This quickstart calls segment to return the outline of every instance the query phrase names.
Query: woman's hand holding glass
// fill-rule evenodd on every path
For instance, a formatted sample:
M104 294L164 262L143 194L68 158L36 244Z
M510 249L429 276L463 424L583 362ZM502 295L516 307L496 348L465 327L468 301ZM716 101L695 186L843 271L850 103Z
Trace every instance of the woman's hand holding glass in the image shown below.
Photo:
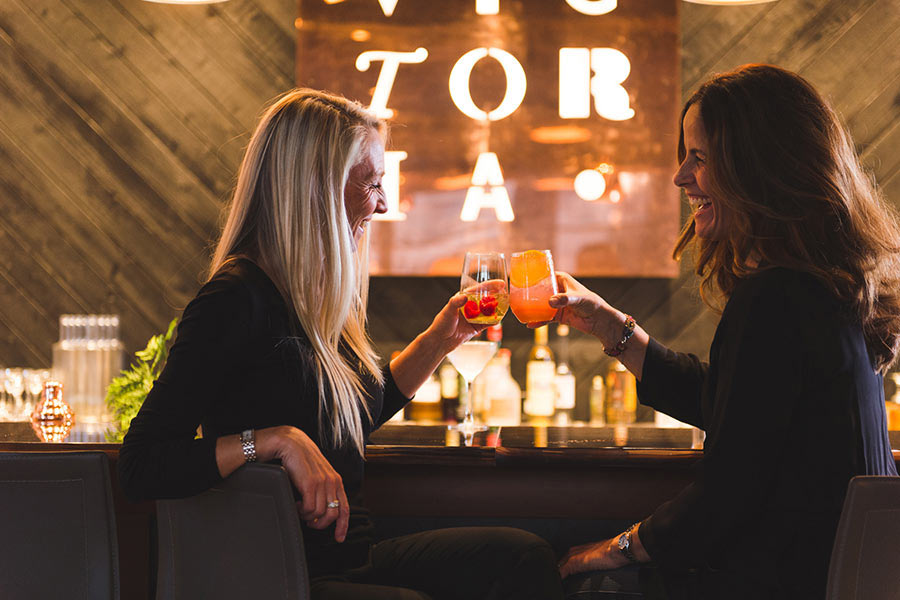
M615 345L621 332L623 318L618 317L620 313L601 297L584 286L568 273L557 271L556 275L560 292L552 296L549 301L550 306L557 310L554 320L596 337L606 346Z

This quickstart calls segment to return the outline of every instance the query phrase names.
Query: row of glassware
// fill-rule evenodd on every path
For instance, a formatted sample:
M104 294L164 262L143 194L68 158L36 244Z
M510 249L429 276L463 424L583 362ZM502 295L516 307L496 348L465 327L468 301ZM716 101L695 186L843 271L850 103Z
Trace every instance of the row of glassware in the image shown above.
M0 368L0 421L25 421L29 419L33 410L40 398L45 382L51 379L51 371L46 369L32 368Z

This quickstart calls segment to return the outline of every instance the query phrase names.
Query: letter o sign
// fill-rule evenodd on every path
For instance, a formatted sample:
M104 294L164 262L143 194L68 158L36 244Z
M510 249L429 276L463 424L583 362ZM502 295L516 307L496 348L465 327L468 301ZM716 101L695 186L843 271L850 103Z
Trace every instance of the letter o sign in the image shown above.
M478 48L468 52L459 58L451 71L449 79L449 89L452 101L462 113L473 119L494 121L503 119L513 113L522 103L526 90L526 77L523 67L515 57L507 51L497 48ZM502 102L494 110L487 112L479 108L474 102L471 96L469 82L472 70L479 61L488 56L498 61L503 69L506 77L506 90Z

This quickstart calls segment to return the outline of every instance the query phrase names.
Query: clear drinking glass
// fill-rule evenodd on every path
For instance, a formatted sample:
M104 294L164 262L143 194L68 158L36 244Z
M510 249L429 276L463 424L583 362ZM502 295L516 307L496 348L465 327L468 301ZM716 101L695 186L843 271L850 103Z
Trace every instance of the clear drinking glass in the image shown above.
M475 423L472 407L472 402L470 394L472 381L479 375L485 366L497 351L499 343L495 341L479 341L467 341L448 354L448 359L462 376L466 382L465 391L465 416L461 424L449 426L458 430L463 435L466 446L471 446L476 432L488 430L485 425Z
M510 307L519 321L526 325L550 321L555 317L556 310L549 305L550 296L559 293L550 250L528 250L511 254L509 273L509 291Z
M468 323L483 325L495 325L501 321L509 308L509 295L506 262L503 254L498 252L466 252L461 278L460 291L467 296L467 303L461 310Z
M22 369L18 368L5 368L4 388L11 397L11 401L12 405L11 410L14 420L22 412L23 404L22 394L25 390L25 383Z

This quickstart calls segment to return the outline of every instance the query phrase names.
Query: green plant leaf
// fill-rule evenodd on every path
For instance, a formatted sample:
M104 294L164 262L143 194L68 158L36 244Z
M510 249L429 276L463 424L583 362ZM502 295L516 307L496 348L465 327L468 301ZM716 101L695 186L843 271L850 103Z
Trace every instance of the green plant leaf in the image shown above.
M106 440L112 442L121 442L129 427L132 419L136 416L165 363L168 353L167 343L172 339L178 319L172 319L165 334L152 336L144 349L135 353L136 361L132 363L129 369L123 371L113 379L107 389L105 401L112 415L114 428L106 432Z

